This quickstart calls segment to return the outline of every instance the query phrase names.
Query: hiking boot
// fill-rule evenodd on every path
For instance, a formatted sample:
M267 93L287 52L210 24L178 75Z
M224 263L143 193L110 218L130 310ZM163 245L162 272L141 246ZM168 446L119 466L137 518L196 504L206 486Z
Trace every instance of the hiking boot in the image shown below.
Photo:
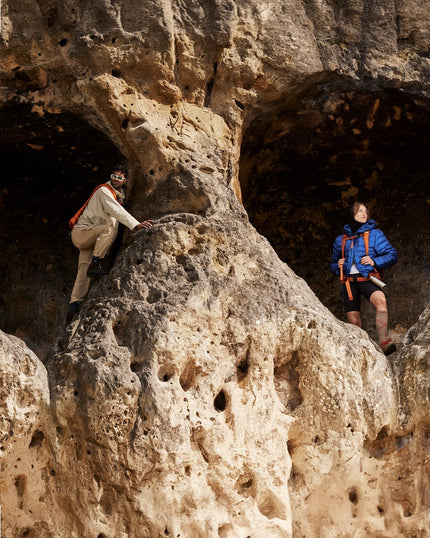
M385 341L380 343L380 347L385 355L387 356L396 351L397 348L395 344L390 341L392 340L389 339Z
M87 275L89 278L96 277L100 277L109 274L109 270L105 269L102 258L93 257L92 261L87 271Z
M73 302L69 304L69 308L66 315L66 324L68 325L74 318L78 313L80 309L81 303L79 302Z

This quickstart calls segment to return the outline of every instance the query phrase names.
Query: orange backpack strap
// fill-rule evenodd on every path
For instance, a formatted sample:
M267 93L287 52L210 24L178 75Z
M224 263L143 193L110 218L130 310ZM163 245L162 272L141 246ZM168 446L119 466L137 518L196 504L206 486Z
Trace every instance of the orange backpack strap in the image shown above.
M370 231L368 230L362 233L365 246L366 256L370 255L369 254L369 237ZM382 279L383 277L383 271L381 270L375 269L370 273L369 274L370 276L374 276L377 278Z
M366 231L362 233L364 234L362 234L365 247L366 256L370 255L369 254L369 230Z
M105 183L98 185L94 190L91 195L85 203L78 211L69 221L69 226L72 230L79 218L84 211L90 201L92 197L99 188L104 187L108 188L113 195L116 201L118 201L122 206L122 202L118 200L118 197L115 191L112 186L106 183Z

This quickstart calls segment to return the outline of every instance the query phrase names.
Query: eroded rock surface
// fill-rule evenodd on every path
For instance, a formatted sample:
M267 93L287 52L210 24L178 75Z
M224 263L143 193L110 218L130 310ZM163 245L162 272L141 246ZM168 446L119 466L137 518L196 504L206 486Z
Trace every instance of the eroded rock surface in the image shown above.
M31 262L10 262L27 254L24 235L7 252L7 289L1 292L0 313L16 336L1 335L0 369L2 534L6 536L58 537L300 537L429 536L428 309L411 329L397 355L389 362L365 332L338 321L253 227L239 200L254 177L270 199L275 146L288 147L289 135L334 121L333 137L351 120L344 105L358 95L372 103L374 93L400 92L414 110L428 111L430 9L421 2L374 3L292 2L288 4L222 1L187 4L180 2L46 2L3 2L0 59L2 117L17 120L11 128L6 121L0 147L5 162L0 204L7 206L12 185L24 207L7 215L39 222ZM61 229L61 213L66 221L119 156L129 164L131 188L127 206L138 219L155 218L153 229L127 234L111 274L95 283L79 315L64 331L61 322L73 276L77 253L58 246L68 240L66 228ZM379 193L378 177L358 166L360 181L336 185L336 199L345 207L353 194ZM383 118L367 107L365 119L353 110L362 133L349 133L344 141L362 135L353 154L369 157L364 140L376 141ZM421 241L402 235L412 255L426 268L426 218L423 204ZM16 140L14 151L32 165L17 168L6 158L13 148L9 140ZM28 306L18 311L13 305L15 289ZM263 156L260 176L251 166L254 155ZM290 196L288 181L277 181L275 190ZM324 272L327 262L319 252L312 259ZM26 212L36 201L49 211ZM320 103L329 103L324 109L333 119L318 115ZM394 121L396 100L386 99ZM49 240L43 245L44 225L50 224ZM395 208L411 209L406 196ZM102 132L101 144L94 143L95 129ZM37 351L44 363L25 345L18 335ZM331 149L326 132L320 146ZM305 122L296 121L295 110L305 115ZM313 184L307 177L301 195ZM239 160L243 140L246 159ZM306 148L304 138L295 147Z

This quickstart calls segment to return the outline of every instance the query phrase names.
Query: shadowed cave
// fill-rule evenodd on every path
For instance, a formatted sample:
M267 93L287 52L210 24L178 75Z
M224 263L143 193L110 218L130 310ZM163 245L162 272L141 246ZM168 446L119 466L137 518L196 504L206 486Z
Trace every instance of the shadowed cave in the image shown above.
M240 179L244 204L255 228L269 240L282 260L307 281L318 297L337 317L344 319L340 299L340 285L328 267L334 238L342 232L351 202L361 200L369 205L372 217L398 251L399 261L394 267L384 271L390 316L390 326L401 334L414 323L430 300L430 120L429 103L396 91L345 90L345 85L321 85L275 112L258 118L250 125L243 140L240 169ZM362 301L363 325L373 336L374 308Z
M2 171L0 182L0 238L2 255L0 259L0 328L6 332L21 337L42 359L50 344L54 343L63 330L68 301L76 272L78 252L71 242L69 235L68 220L84 203L95 186L105 180L115 162L121 160L121 154L108 138L79 117L69 114L52 114L46 113L42 116L31 112L30 107L21 105L11 105L0 109L0 119L3 127L0 136L0 151Z

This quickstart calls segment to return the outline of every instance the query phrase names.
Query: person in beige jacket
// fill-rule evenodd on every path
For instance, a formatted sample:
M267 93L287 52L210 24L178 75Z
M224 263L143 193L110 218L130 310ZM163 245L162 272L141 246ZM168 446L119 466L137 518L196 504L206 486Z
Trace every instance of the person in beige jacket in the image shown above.
M124 196L123 188L127 181L127 170L120 166L115 166L108 182L100 186L94 191L72 229L71 236L72 242L79 250L78 270L71 296L67 318L68 324L79 310L81 304L88 293L91 283L91 278L105 275L109 273L103 262L116 237L120 223L132 230L136 230L152 227L152 220L140 222L136 219L122 207Z

